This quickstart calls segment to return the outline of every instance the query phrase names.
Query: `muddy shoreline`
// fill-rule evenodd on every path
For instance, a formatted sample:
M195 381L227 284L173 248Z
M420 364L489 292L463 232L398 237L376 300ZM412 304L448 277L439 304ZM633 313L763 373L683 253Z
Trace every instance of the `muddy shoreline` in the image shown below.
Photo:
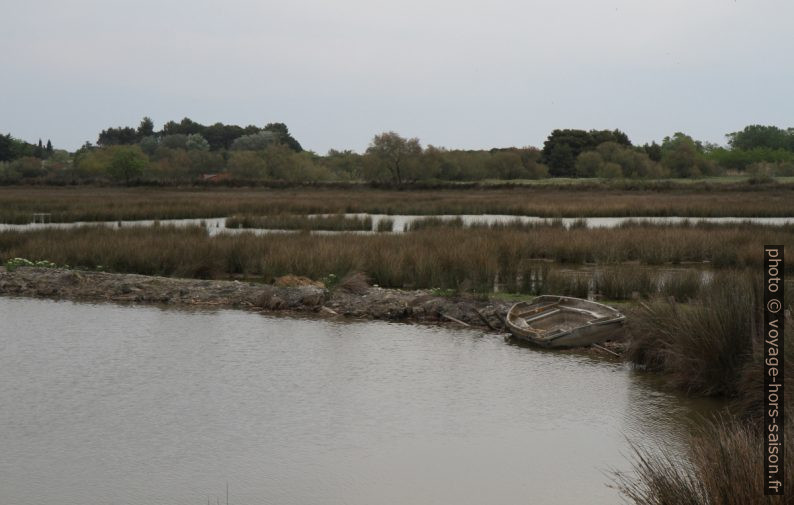
M355 292L339 288L331 290L316 286L280 286L240 281L187 279L64 269L23 267L10 271L0 267L0 296L16 296L84 301L98 301L185 306L200 306L241 309L267 313L306 314L311 313L330 318L371 319L412 323L445 324L504 332L503 318L511 304L507 302L460 297L456 298L435 296L424 290L400 290L371 287Z

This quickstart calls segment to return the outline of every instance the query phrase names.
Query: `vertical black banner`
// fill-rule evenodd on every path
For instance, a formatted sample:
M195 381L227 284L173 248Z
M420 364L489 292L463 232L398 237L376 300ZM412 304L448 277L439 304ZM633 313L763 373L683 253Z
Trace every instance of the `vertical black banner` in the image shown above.
M765 495L782 495L784 487L784 368L783 338L785 315L784 284L784 249L782 245L766 245L764 249L764 282L764 330L765 334L764 357L765 389L764 394L765 414L764 437L765 435L764 449Z

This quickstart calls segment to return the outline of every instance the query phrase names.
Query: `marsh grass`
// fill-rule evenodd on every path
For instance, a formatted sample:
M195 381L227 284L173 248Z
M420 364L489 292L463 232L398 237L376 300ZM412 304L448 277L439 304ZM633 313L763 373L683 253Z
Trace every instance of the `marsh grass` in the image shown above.
M595 291L600 294L610 299L619 300L624 300L643 296L647 296L652 293L658 292L657 288L658 284L655 280L655 276L647 269L643 268L634 268L629 266L622 268L602 269L595 274L594 279Z
M706 423L691 434L688 441L688 452L683 456L676 455L668 448L654 448L632 443L634 474L616 473L614 480L616 487L629 502L639 505L766 505L790 503L786 497L794 495L794 455L786 451L783 473L785 479L784 496L764 496L764 477L761 453L763 445L763 435L760 426L729 418L719 418ZM787 422L784 435L790 441L794 435L794 423Z
M667 296L671 296L676 300L680 302L686 302L699 296L700 291L707 282L704 278L704 272L698 269L691 269L683 271L672 273L660 280L660 292Z
M648 188L599 186L591 187L533 186L490 189L390 190L363 188L330 189L320 188L257 189L243 188L180 188L0 187L0 223L30 223L33 213L42 212L51 213L52 222L99 221L225 217L237 214L255 215L356 213L420 215L465 214L499 214L547 217L652 216L714 217L725 216L794 216L794 186L766 189L762 193L748 188L694 187L675 185Z
M376 228L376 232L392 232L394 227L394 220L391 218L381 218L378 222Z
M40 258L63 264L91 267L102 265L113 271L148 274L223 278L233 275L276 277L291 274L320 279L331 273L341 277L352 271L361 271L383 287L455 289L467 285L477 292L492 292L497 275L507 290L535 294L556 289L566 294L584 294L587 280L566 278L562 272L549 273L561 266L611 271L596 278L595 289L612 298L626 298L636 291L645 296L656 293L671 294L682 300L695 290L691 281L669 284L661 283L655 268L659 254L665 263L678 256L694 262L708 261L716 251L727 248L737 250L735 268L760 268L762 256L759 252L765 242L794 246L792 227L778 229L741 226L716 228L704 231L694 227L644 227L615 229L566 229L550 225L530 231L450 228L446 227L426 229L405 234L331 235L290 234L256 236L252 233L210 235L201 227L175 227L162 225L157 227L118 228L82 227L67 230L49 229L21 232L0 232L0 260L16 257Z
M763 392L764 376L760 277L758 273L719 273L712 282L701 286L700 299L687 305L664 302L650 304L629 316L630 336L627 358L663 373L679 388L692 394L721 396L732 399L731 410L736 417L722 417L703 423L689 438L685 456L675 456L670 448L654 448L633 444L633 474L616 474L614 482L625 498L637 505L745 505L790 503L783 497L764 497L762 460L764 404ZM785 350L785 405L794 401L794 350L787 346ZM794 457L788 449L784 460L785 496L794 494ZM794 328L790 318L786 323L784 340L794 338ZM789 420L785 426L785 437L794 437L794 424Z
M751 362L757 343L761 342L762 329L758 303L758 278L746 272L719 273L708 286L701 289L699 299L688 304L660 300L645 304L629 316L630 343L627 352L628 359L649 369L663 372L674 386L693 394L734 398L740 393L740 378L744 367Z
M405 231L416 231L433 228L464 228L464 222L462 218L458 217L454 218L427 217L425 218L421 218L407 223Z
M372 219L367 216L321 215L315 216L284 214L262 216L244 215L238 215L227 218L226 223L226 228L242 228L288 230L312 230L335 231L372 231Z

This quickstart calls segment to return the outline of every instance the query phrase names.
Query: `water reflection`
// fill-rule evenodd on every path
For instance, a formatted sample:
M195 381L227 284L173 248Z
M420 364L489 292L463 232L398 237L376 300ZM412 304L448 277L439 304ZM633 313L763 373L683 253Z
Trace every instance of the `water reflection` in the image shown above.
M506 345L501 336L468 331L373 322L350 324L315 320L268 317L239 311L187 311L155 308L0 298L0 498L0 502L48 504L153 503L196 504L223 493L226 480L230 482L233 503L326 504L419 503L518 503L593 504L617 502L615 491L605 486L607 468L626 468L627 435L670 441L679 439L696 407L638 377L627 365L582 355Z
M745 223L769 226L778 226L794 224L794 218L784 217L714 217L692 218L670 216L566 218L551 219L532 216L497 215L480 214L482 215L440 215L432 217L447 221L461 220L464 226L476 225L507 224L516 222L533 224L558 222L567 228L574 226L586 226L590 228L616 228L629 222L661 224L703 223L724 224L741 224ZM249 228L226 228L227 217L220 218L190 219L135 220L60 223L38 222L27 224L0 224L0 231L31 231L45 229L66 229L83 226L100 226L113 228L146 227L156 225L185 227L198 226L205 227L210 235L221 233L233 234L240 233L266 234L279 233L298 233L298 230L284 230ZM407 231L411 223L430 217L425 215L393 215L358 213L356 214L343 214L348 217L369 217L372 221L372 231L334 231L316 230L311 232L318 234L368 234L377 233L380 222L386 220L393 222L391 232L400 233Z

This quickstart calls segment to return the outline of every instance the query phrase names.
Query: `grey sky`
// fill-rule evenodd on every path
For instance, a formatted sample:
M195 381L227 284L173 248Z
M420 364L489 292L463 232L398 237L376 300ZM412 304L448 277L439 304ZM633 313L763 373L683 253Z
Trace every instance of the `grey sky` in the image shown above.
M305 148L324 154L329 148L363 150L374 134L388 130L420 138L422 143L457 148L540 145L553 128L621 128L638 144L682 130L702 140L724 143L724 134L754 123L794 126L794 36L791 31L794 3L789 0L488 0L403 0L399 2L374 0L188 1L27 1L4 0L0 18L0 131L31 141L50 138L57 147L75 148L108 126L136 125L145 114L153 118L158 129L166 120L188 118L204 123L258 124L283 121Z

